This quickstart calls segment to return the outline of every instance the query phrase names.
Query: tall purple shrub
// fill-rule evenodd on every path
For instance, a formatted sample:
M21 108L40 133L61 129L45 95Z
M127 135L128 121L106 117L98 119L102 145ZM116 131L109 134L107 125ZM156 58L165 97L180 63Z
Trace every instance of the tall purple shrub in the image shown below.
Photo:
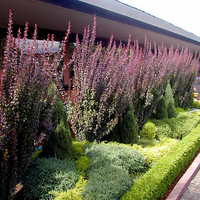
M199 69L199 56L190 51L187 47L186 48L182 48L182 50L174 56L176 67L173 68L174 70L171 77L170 81L174 94L175 101L177 106L184 108L191 93L193 89L195 78Z
M138 126L141 128L142 126L151 115L156 106L160 96L163 94L166 82L169 76L169 71L166 64L165 56L167 53L167 48L160 46L158 49L154 43L154 53L152 50L151 42L145 39L144 48L140 48L137 39L134 43L134 46L131 46L130 51L128 69L129 73L130 93Z
M14 38L12 32L12 15L10 11L9 17L8 30L6 41L6 45L4 53L3 69L0 84L0 165L1 163L0 172L1 179L0 182L0 195L1 199L9 199L14 190L15 185L20 181L29 163L36 144L38 144L39 140L52 129L52 124L51 117L57 91L55 84L59 84L59 75L57 72L57 67L63 56L62 49L64 48L70 29L70 25L68 26L68 30L65 38L58 52L54 54L52 52L54 40L53 35L48 37L43 43L41 52L37 53L38 48L37 33L37 27L35 24L35 30L33 36L33 42L31 43L27 42L28 28L28 23L25 24L24 34L22 38L20 29L19 28L17 39ZM48 53L47 51L49 42L52 45ZM27 53L24 52L27 47Z
M100 140L102 137L110 132L118 122L118 117L121 115L128 104L127 87L127 75L126 71L128 50L130 46L130 40L126 48L121 44L117 47L115 41L113 41L113 36L111 36L110 41L104 52L102 52L102 46L101 42L95 45L96 29L96 20L94 17L94 23L91 34L89 27L85 28L82 41L80 42L77 35L76 46L72 60L75 74L74 81L73 97L68 105L69 105L69 115L72 125L73 130L79 140L87 139L91 141L95 140Z

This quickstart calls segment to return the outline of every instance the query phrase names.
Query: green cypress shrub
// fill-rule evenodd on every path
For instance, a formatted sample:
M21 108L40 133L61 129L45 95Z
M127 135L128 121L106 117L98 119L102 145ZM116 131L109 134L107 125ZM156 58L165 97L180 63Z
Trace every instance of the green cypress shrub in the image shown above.
M55 124L59 124L59 123L62 118L63 121L65 126L68 127L67 116L66 110L63 103L60 98L59 94L57 94L57 96L55 106L53 113L53 119Z
M71 134L70 129L67 122L67 116L65 108L63 104L58 95L56 101L55 107L53 113L53 119L55 127L50 135L50 137L45 140L42 148L43 150L39 157L55 157L55 156L60 159L70 158L74 157L72 155L72 145Z
M165 98L166 105L168 105L170 101L174 101L173 96L173 94L172 89L170 83L167 83L165 90L164 98Z
M134 111L132 106L130 102L124 114L120 117L119 118L118 122L114 129L110 132L110 134L103 137L101 141L114 141L122 143L129 144L137 143L138 141L138 127L136 123L136 120L134 115Z
M167 108L168 114L168 118L173 118L177 116L177 114L175 106L173 102L171 101L170 101Z
M46 151L45 154L47 155L44 157L56 157L60 159L71 158L72 156L72 144L70 136L70 130L66 128L62 119L61 120L59 124L58 123L55 130L49 139L47 144L44 146Z
M165 90L165 96L164 94L165 101L167 108L168 119L169 118L171 118L176 117L177 113L176 112L175 105L175 101L174 101L172 89L170 83L168 83Z
M157 119L161 119L168 118L167 110L166 101L165 103L165 99L163 96L159 99L156 109L156 117Z
M128 107L125 113L122 117L121 132L121 142L127 144L133 143L137 143L138 141L138 127L136 123L136 120L134 115L134 111L132 105L129 103Z

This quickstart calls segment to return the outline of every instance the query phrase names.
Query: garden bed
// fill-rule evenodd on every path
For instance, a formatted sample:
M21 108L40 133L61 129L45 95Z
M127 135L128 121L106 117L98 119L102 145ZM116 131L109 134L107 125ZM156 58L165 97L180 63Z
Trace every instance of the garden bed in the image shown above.
M46 200L71 199L75 200L86 199L141 199L155 199L162 198L163 194L193 156L199 146L199 126L192 131L200 121L200 117L190 114L190 120L187 112L177 117L175 105L184 108L189 108L193 107L192 86L199 64L199 59L185 47L180 51L173 46L160 48L155 45L153 53L151 43L145 39L144 47L140 49L137 39L132 47L130 36L126 46L121 42L118 46L112 35L107 47L103 47L101 42L96 43L96 19L95 15L92 29L85 29L81 40L77 37L72 59L65 65L73 68L73 88L70 98L62 98L67 108L65 108L58 94L63 77L58 75L60 71L66 41L70 32L70 25L57 53L52 52L53 46L48 50L49 36L44 41L42 51L38 53L37 29L35 25L32 43L25 45L27 41L28 22L25 26L24 34L19 33L16 41L12 33L12 14L10 10L9 15L8 32L5 46L4 57L3 74L0 78L0 90L1 96L0 107L1 115L0 127L2 135L0 139L1 183L0 195L3 200L12 198L16 184L21 182L20 199L42 199ZM67 121L70 121L77 140L90 142L72 142L70 131ZM42 150L37 159L37 155L32 156L36 146L43 144ZM148 121L153 115L156 120ZM20 40L24 44L20 48ZM51 39L53 44L53 35ZM114 142L105 142L105 140Z
M55 200L61 199L62 196L68 199L88 199L88 197L82 198L81 196L86 184L91 184L87 186L88 193L92 191L91 188L95 186L92 179L97 178L99 182L96 186L101 189L100 194L103 193L103 186L100 182L108 180L105 175L105 180L99 179L97 175L102 173L104 174L109 173L111 182L106 186L107 190L112 192L116 190L117 192L119 186L117 185L113 188L109 186L113 186L112 180L112 176L115 177L115 184L118 180L119 171L124 178L120 179L120 184L125 184L121 194L116 194L117 196L109 199L119 199L119 196L122 196L121 199L134 199L138 200L153 199L159 199L164 200L168 195L187 168L192 161L191 159L195 157L194 154L199 151L200 141L200 125L199 125L190 132L187 136L178 142L171 139L167 139L156 144L155 140L149 147L142 148L140 145L127 145L116 143L103 143L99 144L84 142L83 143L77 142L73 142L73 155L76 160L76 165L80 174L79 180L75 185L75 187L63 193L55 192L56 197ZM116 153L116 149L121 150L120 155L124 157L122 151L127 155L128 152L136 149L142 153L145 157L146 161L148 160L150 168L146 173L132 173L131 178L135 182L130 188L130 183L123 181L128 178L123 166L123 172L118 167L113 165L114 168L110 169L109 160L110 159L115 163L119 164L116 156L120 156ZM157 155L160 154L158 159L147 153L148 149ZM121 166L128 162L130 158L122 158L127 161L120 161ZM23 198L19 192L15 199L15 200L19 199L22 200ZM110 158L105 162L103 161L105 157L110 155ZM151 162L153 162L153 166L150 166ZM170 144L166 147L167 142ZM115 153L110 153L114 150ZM108 197L102 198L99 199L105 199ZM157 145L157 152L155 150ZM101 147L107 147L105 149ZM94 173L98 173L95 176ZM95 193L98 190L94 190ZM127 192L123 195L126 190ZM162 154L167 154L163 156Z

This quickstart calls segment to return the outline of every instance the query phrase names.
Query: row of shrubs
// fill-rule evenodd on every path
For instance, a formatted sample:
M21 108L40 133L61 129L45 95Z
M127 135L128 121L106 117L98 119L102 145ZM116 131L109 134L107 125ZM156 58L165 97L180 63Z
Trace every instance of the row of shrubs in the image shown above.
M146 164L148 168L148 169L152 167L157 161L158 160L164 155L168 152L170 151L171 147L172 147L177 144L178 140L169 138L164 138L159 141L155 140L150 141L145 139L140 139L138 144L134 144L132 147L132 148L137 150L142 153L142 154L145 158Z
M129 191L125 193L121 199L123 200L127 199L144 200L149 200L162 198L163 195L172 182L176 178L186 165L192 158L199 148L200 146L200 134L199 136L200 128L199 124L194 130L177 144L173 147L171 149L167 154L157 161L153 167L142 177L136 181Z
M194 114L191 114L186 112L184 113L179 113L177 117L175 118L159 120L152 120L156 127L156 138L159 139L163 138L164 137L168 137L172 138L181 139L183 138L190 133L192 129L196 127L200 122L200 117Z

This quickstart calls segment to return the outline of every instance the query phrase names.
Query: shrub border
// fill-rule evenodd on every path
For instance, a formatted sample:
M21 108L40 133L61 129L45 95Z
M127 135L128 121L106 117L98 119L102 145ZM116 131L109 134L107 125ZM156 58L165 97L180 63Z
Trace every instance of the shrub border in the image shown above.
M133 184L129 191L124 194L121 199L123 200L127 199L136 200L149 200L162 198L162 197L175 178L177 177L193 157L198 150L200 145L200 123L197 127L192 130L190 134L189 134L184 138L176 145L164 156L156 162L156 163L152 168Z

